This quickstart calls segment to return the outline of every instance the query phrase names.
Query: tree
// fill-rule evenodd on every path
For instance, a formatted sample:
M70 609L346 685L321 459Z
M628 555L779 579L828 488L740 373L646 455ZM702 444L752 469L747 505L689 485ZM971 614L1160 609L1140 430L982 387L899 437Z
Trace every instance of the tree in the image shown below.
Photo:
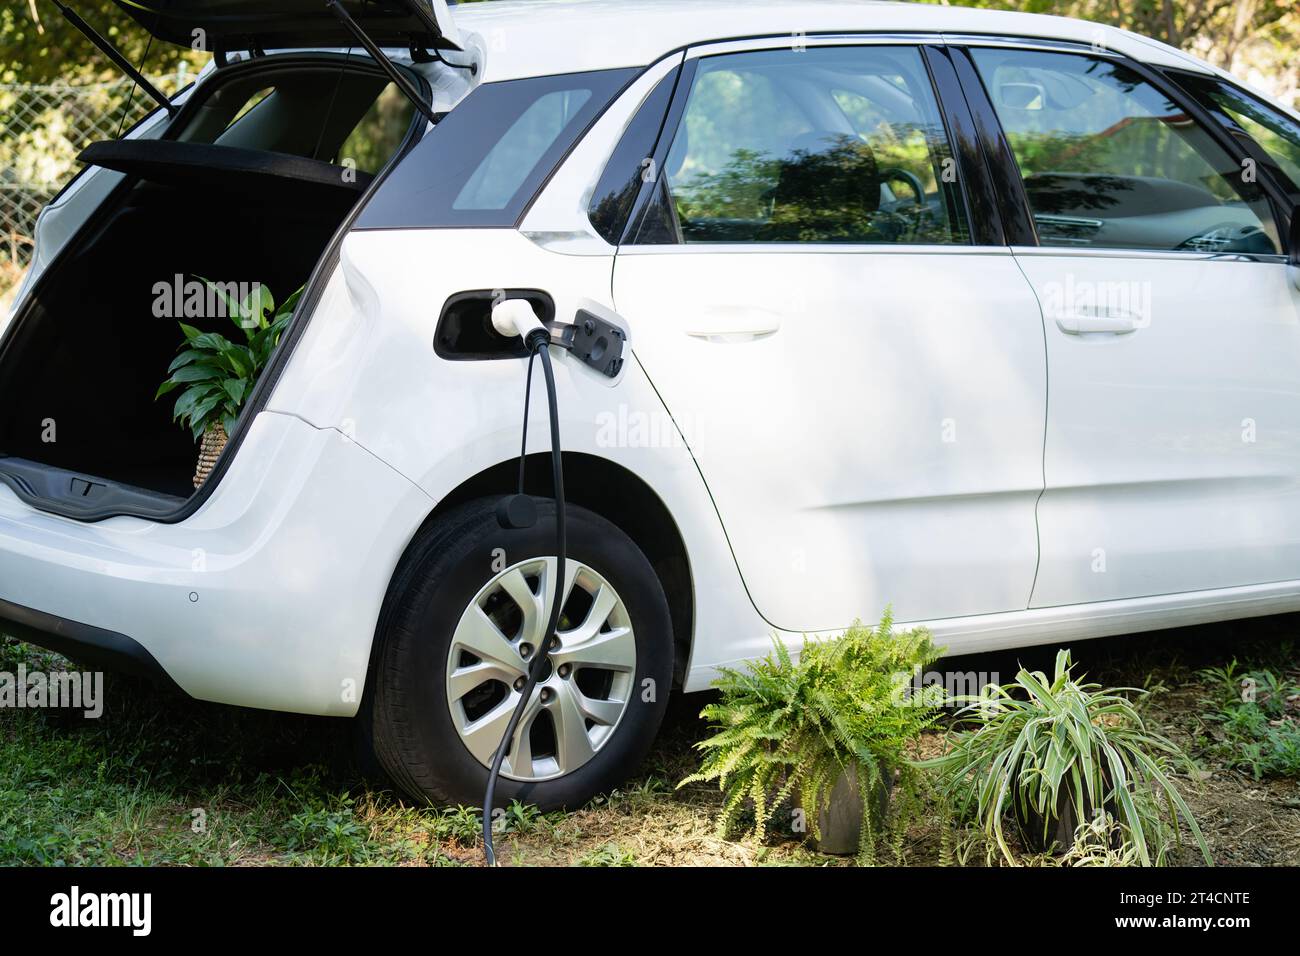
M1300 46L1300 13L1294 0L922 0L928 2L1069 16L1120 27L1193 53L1260 86L1282 101L1296 103L1300 85L1300 65L1296 51Z
M18 0L0 9L0 83L92 82L113 79L120 75L116 67L60 14L56 6L46 0ZM83 18L121 50L128 60L150 75L174 73L183 61L199 67L206 59L206 55L155 40L110 0L72 0L71 4Z

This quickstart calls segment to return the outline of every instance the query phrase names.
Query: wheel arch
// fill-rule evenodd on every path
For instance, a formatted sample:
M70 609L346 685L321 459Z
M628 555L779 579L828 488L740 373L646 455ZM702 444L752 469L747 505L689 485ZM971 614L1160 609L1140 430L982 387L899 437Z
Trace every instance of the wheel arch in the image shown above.
M587 508L619 527L638 545L654 569L669 605L674 641L674 688L681 688L689 660L694 633L695 595L688 551L672 514L657 493L638 475L614 461L587 453L567 451L563 453L566 502ZM424 530L460 505L472 499L515 492L518 481L518 458L496 463L463 481L440 500L416 530L393 571L395 581L412 547ZM550 453L537 453L525 458L525 492L548 498L552 493ZM372 645L370 675L374 672L378 633ZM391 592L385 597L385 606L392 597Z

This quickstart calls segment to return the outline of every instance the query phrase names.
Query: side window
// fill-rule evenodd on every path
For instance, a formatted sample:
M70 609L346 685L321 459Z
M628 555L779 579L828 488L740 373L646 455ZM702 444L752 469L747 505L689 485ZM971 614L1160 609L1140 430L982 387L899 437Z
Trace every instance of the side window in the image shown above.
M486 154L453 202L453 209L492 210L503 209L515 194L538 159L582 112L592 93L586 89L566 89L546 93L533 102L505 132Z
M655 178L651 159L662 129L680 68L674 70L658 83L638 109L611 156L593 192L589 208L589 219L599 235L612 245L618 244L643 181Z
M1197 78L1183 83L1204 105L1227 116L1265 151L1277 166L1285 181L1280 184L1291 193L1300 192L1300 123L1245 92L1223 81Z
M635 67L492 82L479 85L433 127L390 173L359 214L355 228L514 227L542 184L594 119L636 73Z
M965 213L935 96L919 51L905 46L815 47L722 55L701 59L662 173L668 200L660 218L672 221L680 242L968 243Z
M414 107L398 89L395 84L388 84L349 134L337 151L336 161L352 160L361 171L374 174L378 172L397 151L409 133L415 114Z
M1214 139L1165 95L1122 64L1108 59L1065 53L984 48L971 51L1017 161L1042 245L1215 252L1275 253L1279 248L1275 225L1261 189Z

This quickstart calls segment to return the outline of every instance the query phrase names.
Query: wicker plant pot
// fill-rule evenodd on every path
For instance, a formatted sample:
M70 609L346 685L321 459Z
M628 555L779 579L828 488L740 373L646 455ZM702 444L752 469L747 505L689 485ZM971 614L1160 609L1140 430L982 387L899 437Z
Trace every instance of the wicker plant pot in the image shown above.
M202 486L211 473L221 453L228 441L228 436L222 423L214 423L203 434L200 446L197 466L193 481L196 490Z

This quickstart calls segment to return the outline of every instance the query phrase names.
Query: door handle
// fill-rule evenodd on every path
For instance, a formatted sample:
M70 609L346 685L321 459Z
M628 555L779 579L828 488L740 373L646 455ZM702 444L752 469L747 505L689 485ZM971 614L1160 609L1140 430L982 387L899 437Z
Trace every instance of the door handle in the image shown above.
M781 324L781 314L771 310L749 307L718 307L707 310L696 319L688 320L686 334L692 337L723 343L752 341L772 334L780 330Z
M1126 334L1134 332L1145 324L1140 318L1125 312L1106 315L1076 314L1058 316L1055 320L1058 327L1064 333L1073 335L1094 334Z

